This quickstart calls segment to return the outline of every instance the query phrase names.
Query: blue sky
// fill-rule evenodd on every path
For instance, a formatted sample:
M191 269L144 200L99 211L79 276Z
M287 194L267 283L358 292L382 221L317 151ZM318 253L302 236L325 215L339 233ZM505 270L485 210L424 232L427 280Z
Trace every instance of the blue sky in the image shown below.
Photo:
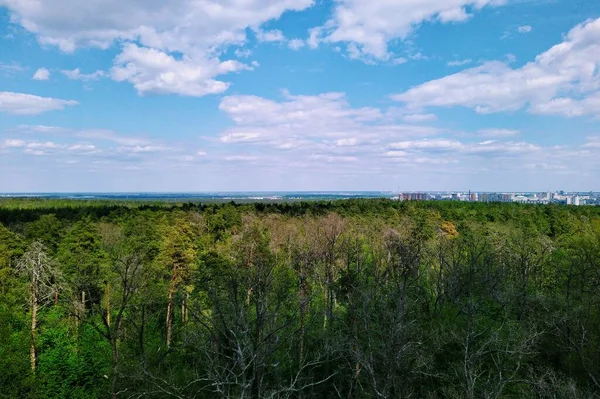
M111 191L403 190L545 191L550 190L600 190L600 3L588 0L170 0L0 0L0 192Z

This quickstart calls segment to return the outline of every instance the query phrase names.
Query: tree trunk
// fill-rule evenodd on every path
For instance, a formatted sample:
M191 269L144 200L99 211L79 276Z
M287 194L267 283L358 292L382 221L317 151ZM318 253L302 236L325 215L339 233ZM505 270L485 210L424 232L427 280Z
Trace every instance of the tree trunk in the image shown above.
M36 335L37 321L38 303L37 296L34 290L32 290L31 299L31 313L32 311L31 320L31 332L30 355L31 369L34 374L36 370Z
M181 321L182 325L187 323L188 317L187 303L188 303L190 295L188 292L182 300L181 307Z
M110 328L111 320L111 307L110 298L111 292L110 287L110 283L107 283L106 292L107 303L106 304L106 313L107 311L106 318L107 324Z
M252 286L250 281L250 277L248 277L248 283L246 301L246 305L250 307L250 303L252 291ZM250 270L253 266L253 262L252 264L254 249L254 244L252 244L250 250L250 252L247 264L247 269Z
M169 292L167 309L166 322L166 343L168 349L171 345L172 335L173 313L174 308L174 304L175 288L172 284L169 288Z

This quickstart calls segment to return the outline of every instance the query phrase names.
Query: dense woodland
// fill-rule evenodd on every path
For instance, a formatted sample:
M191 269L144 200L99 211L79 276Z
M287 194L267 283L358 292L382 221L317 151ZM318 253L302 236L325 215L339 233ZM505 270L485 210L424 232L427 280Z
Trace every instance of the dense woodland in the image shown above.
M15 200L0 201L0 398L534 398L600 398L600 207L538 206L444 202L413 203L384 200L360 200L266 204L159 204Z

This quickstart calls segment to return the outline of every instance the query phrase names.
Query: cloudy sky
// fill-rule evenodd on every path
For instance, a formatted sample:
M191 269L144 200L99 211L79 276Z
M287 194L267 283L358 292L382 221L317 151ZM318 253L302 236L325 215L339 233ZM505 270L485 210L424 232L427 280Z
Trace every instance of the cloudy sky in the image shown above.
M477 191L600 190L600 2L589 0L39 0L0 0L0 192L112 191L381 190L473 190Z

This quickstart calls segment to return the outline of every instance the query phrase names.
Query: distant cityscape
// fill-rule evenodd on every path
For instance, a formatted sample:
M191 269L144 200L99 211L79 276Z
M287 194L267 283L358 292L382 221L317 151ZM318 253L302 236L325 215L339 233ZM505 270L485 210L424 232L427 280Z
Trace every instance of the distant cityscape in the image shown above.
M403 201L428 201L432 200L447 201L481 202L486 203L507 203L512 202L528 204L559 204L579 206L590 205L600 205L600 193L592 192L585 193L577 192L566 192L562 191L552 192L518 193L496 192L474 192L468 191L466 192L406 192L398 194L397 199Z
M221 192L179 193L175 192L163 193L146 193L142 192L118 193L0 193L0 199L21 198L85 200L183 202L267 202L328 201L348 199L367 199L386 198L403 201L453 201L495 203L558 204L578 206L591 205L600 205L600 192L567 192L563 191L549 192L494 192L472 191L399 191L308 191L300 192L296 191L278 192L273 191L261 192Z

